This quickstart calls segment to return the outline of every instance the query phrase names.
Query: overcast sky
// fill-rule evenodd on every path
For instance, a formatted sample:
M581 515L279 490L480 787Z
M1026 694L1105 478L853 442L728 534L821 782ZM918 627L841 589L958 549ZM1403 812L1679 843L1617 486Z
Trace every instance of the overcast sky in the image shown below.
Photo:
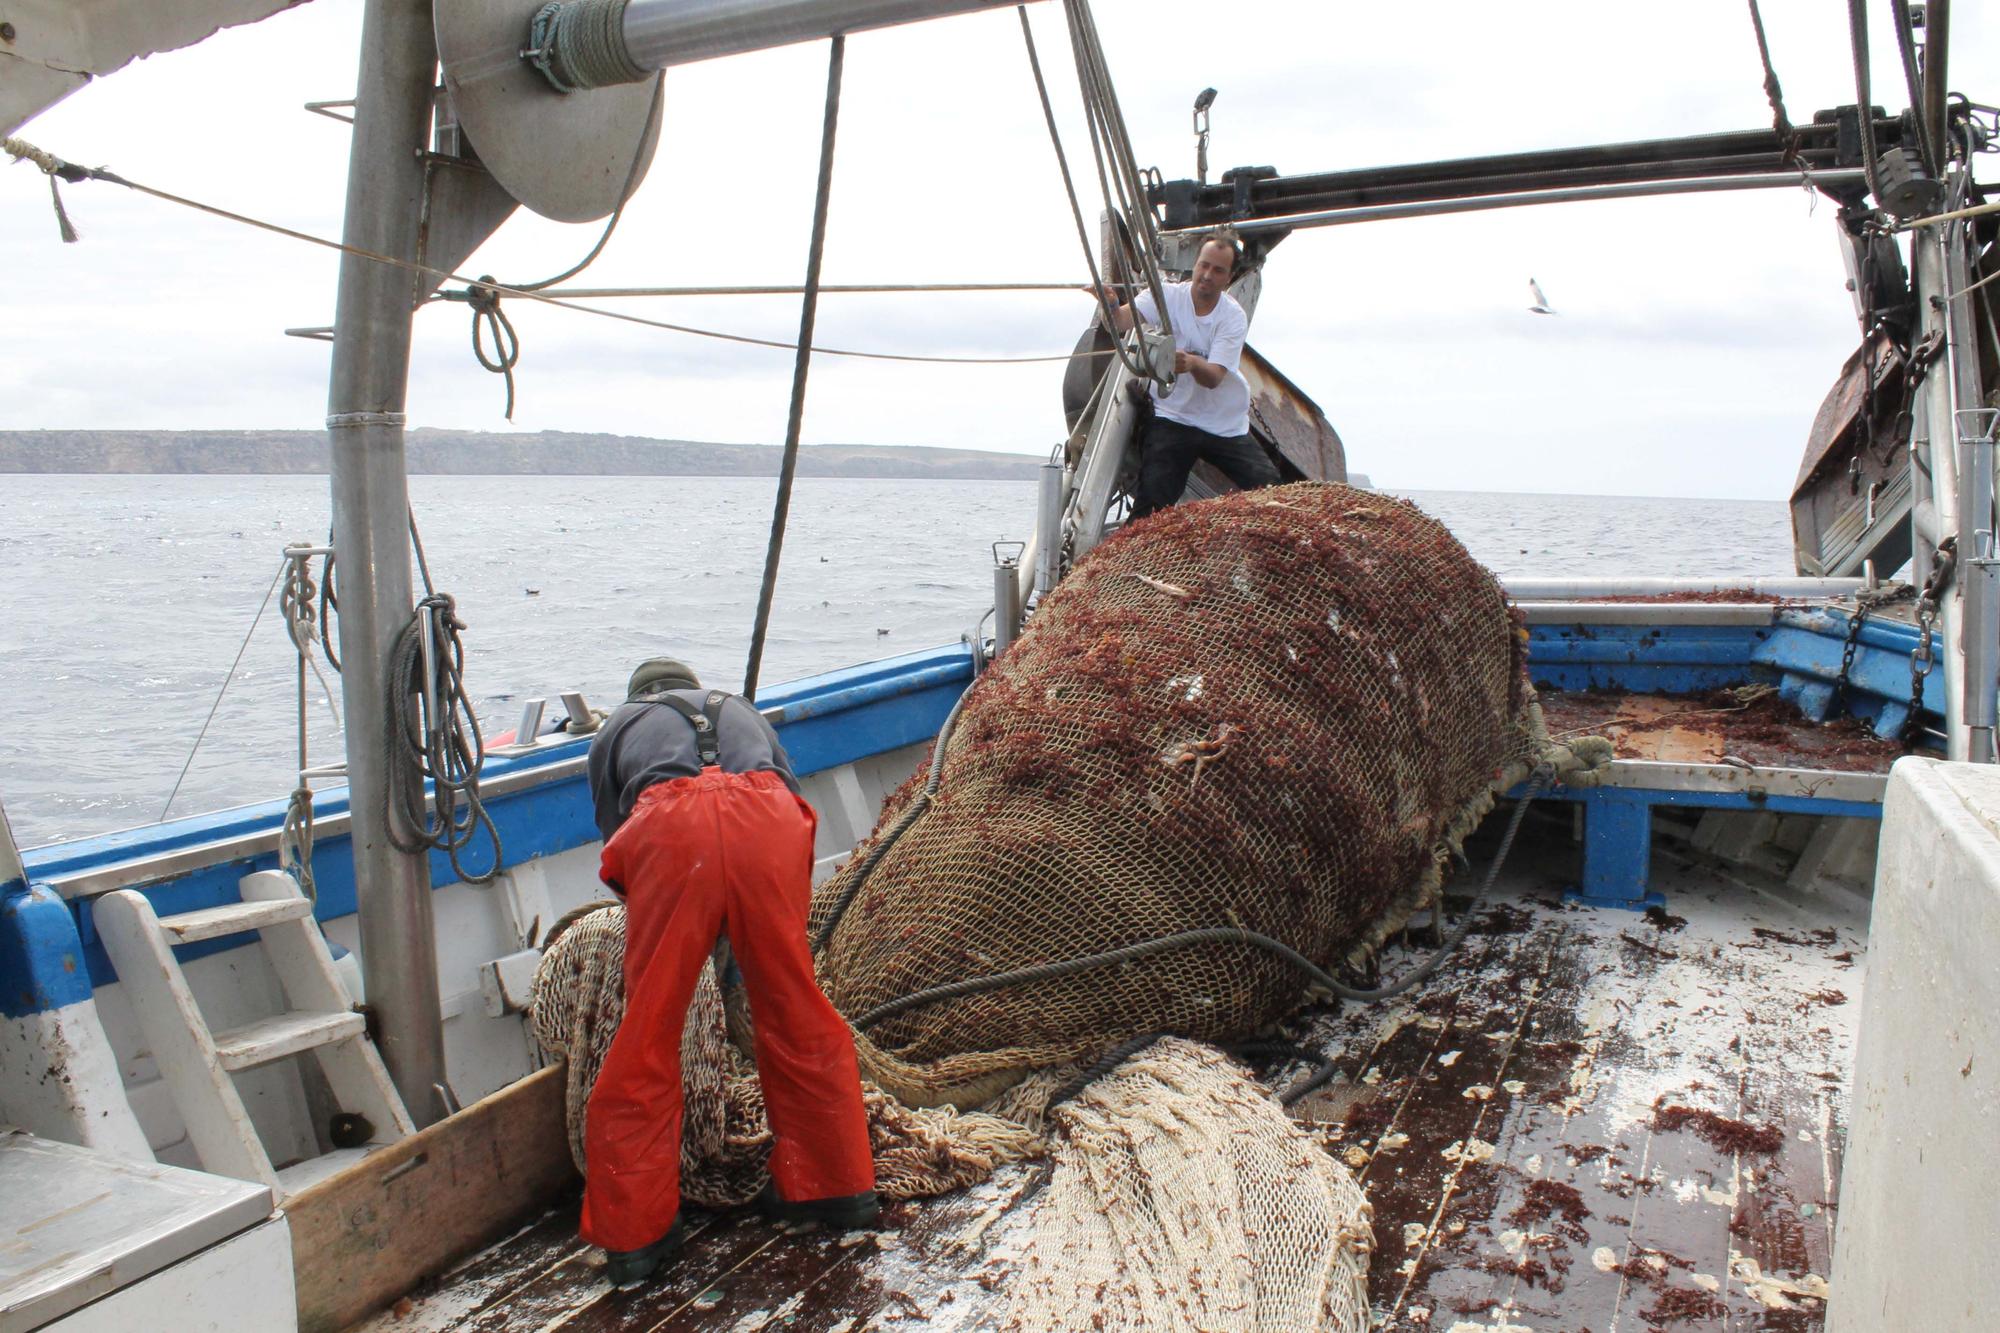
M1390 487L1784 498L1817 404L1858 339L1828 203L1792 189L1540 208L1296 233L1273 253L1251 341L1320 403L1345 440L1351 467ZM1099 24L1138 155L1172 177L1193 175L1192 95L1214 85L1212 171L1250 162L1301 172L1768 125L1760 68L1743 1L1377 4L1098 2ZM327 344L281 337L283 327L331 323L335 256L94 182L65 189L82 244L60 245L42 175L21 164L0 172L0 242L8 258L0 366L0 428L316 428L324 417ZM1011 9L850 38L825 282L1077 281L1086 276ZM18 131L55 154L318 235L338 236L349 130L300 106L351 95L361 0L317 1L103 78ZM661 150L609 249L582 281L598 286L798 282L805 259L827 58L821 42L669 72ZM504 388L472 361L464 306L432 306L419 317L409 412L413 426L564 430L752 442L782 439L792 356L514 304L524 349L513 425L502 419ZM804 418L807 443L937 444L1041 454L1060 436L1059 365L948 368L819 358ZM824 298L818 342L872 350L1004 356L1065 352L1089 315L1080 293ZM1765 21L1793 119L1854 99L1843 9L1824 0L1765 0ZM555 225L520 213L465 267L519 283L560 271L588 250L599 227ZM785 339L796 330L797 298L674 299L619 304L660 319ZM1956 6L1952 85L1990 102L2000 90L1974 81L2000 54L1998 6ZM1088 158L1060 13L1047 3L1030 7L1074 162ZM1876 3L1875 100L1902 105L1885 4ZM1531 275L1562 315L1528 313Z

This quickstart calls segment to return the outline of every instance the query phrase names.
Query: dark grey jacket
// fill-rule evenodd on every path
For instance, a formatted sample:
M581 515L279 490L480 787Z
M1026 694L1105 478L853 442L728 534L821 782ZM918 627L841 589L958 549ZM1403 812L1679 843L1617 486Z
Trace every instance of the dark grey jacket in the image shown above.
M669 705L636 701L620 706L599 730L590 747L586 766L600 834L607 842L631 812L640 794L655 783L697 775L700 770L693 726ZM723 703L716 723L720 766L726 772L776 772L795 794L800 789L789 760L772 727L748 700L733 694ZM700 709L708 692L703 689L668 690Z

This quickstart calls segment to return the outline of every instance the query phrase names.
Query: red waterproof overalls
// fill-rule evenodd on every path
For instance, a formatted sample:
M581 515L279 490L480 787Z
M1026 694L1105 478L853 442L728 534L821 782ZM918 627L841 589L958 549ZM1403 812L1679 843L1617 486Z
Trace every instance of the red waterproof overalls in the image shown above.
M694 986L720 934L726 933L745 982L755 1028L755 1054L774 1142L770 1170L784 1199L798 1201L854 1195L874 1189L874 1175L854 1048L848 1028L816 984L806 931L816 814L775 772L728 773L710 766L699 775L647 787L601 854L601 878L624 891L627 913L624 971L627 1009L588 1102L586 1129L587 1180L580 1229L585 1240L615 1251L637 1250L662 1238L678 1215L682 1132L681 1035Z

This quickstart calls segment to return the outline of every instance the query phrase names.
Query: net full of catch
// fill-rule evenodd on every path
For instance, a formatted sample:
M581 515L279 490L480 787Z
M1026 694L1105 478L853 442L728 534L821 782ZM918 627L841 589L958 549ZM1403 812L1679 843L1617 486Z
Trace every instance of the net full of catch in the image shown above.
M1156 1031L1219 1042L1262 1031L1302 1001L1302 976L1293 965L1248 942L1217 938L900 1008L907 998L940 986L1070 964L1206 927L1270 935L1324 968L1364 955L1436 894L1446 865L1495 797L1534 765L1546 740L1525 670L1525 637L1497 582L1441 524L1407 501L1333 484L1303 483L1179 506L1127 527L1091 554L1040 606L1023 635L973 686L945 743L935 797L879 857L869 855L919 797L924 769L891 798L872 837L815 895L812 931L826 936L820 979L839 1010L859 1027L863 1074L909 1105L983 1106L1034 1070L1090 1061L1122 1041Z

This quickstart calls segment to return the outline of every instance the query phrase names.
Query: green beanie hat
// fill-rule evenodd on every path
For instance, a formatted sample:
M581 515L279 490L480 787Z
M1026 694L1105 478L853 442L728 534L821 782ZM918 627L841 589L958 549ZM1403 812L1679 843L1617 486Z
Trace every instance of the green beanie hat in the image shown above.
M676 688L699 689L701 684L694 671L685 664L675 659L662 657L650 659L642 663L633 673L628 684L628 701L647 693Z

